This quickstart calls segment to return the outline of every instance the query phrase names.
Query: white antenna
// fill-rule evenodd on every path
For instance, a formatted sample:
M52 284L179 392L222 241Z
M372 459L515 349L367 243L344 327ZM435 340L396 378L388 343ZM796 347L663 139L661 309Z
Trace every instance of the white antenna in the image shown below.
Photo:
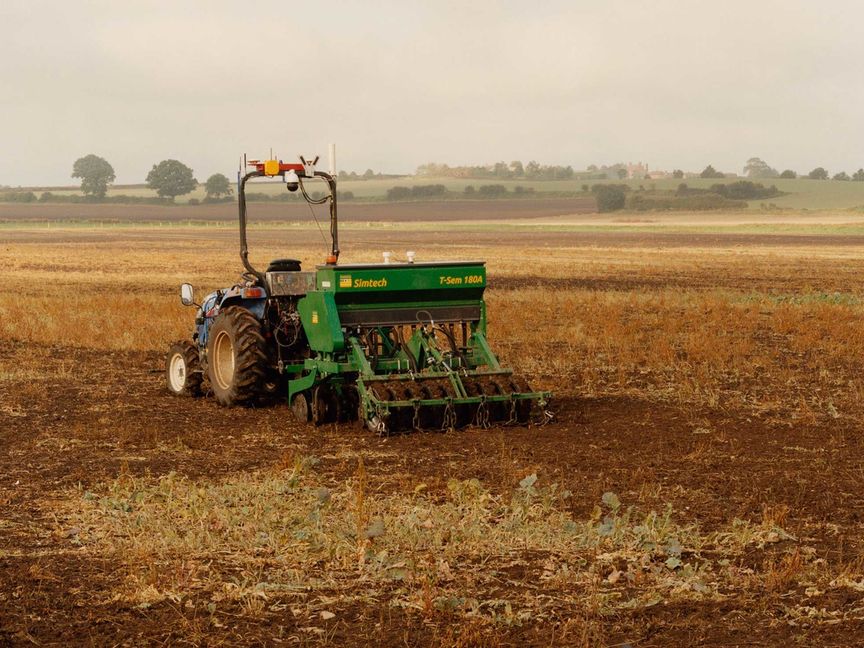
M336 177L336 147L334 142L329 145L329 175Z

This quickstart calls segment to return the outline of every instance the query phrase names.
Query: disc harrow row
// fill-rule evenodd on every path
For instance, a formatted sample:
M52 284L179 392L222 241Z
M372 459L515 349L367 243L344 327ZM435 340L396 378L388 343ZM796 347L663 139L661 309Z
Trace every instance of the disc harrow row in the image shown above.
M486 369L470 367L454 348L443 352L439 349L434 328L420 326L405 347L409 351L416 348L420 352L407 363L413 369L400 373L376 374L364 354L356 384L360 402L359 416L370 429L380 434L402 433L417 430L448 430L468 426L486 428L492 425L543 424L552 417L548 409L549 392L532 390L525 379L513 375L511 371L499 367L487 368L498 361L485 363ZM363 348L354 340L356 357L363 354ZM532 421L532 410L535 403L541 414Z
M422 430L438 430L445 431L468 426L487 428L494 425L525 425L530 423L541 425L552 418L545 392L533 392L523 379L516 379L506 373L494 376L460 378L467 395L461 396L455 394L450 386L437 379L416 378L397 381L389 379L358 382L358 390L366 403L364 417L370 429L383 435ZM535 401L541 414L532 418Z

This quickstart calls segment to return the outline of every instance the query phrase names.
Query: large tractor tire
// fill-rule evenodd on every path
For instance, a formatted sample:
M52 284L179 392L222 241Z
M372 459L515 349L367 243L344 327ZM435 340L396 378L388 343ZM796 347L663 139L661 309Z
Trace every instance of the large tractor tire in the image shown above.
M166 385L169 392L176 396L197 397L201 395L201 387L203 376L197 347L189 341L178 341L170 346L166 359Z
M208 367L208 376L215 399L221 406L250 405L264 392L267 364L264 339L259 321L247 309L237 306L227 306L220 311L209 330L207 347Z

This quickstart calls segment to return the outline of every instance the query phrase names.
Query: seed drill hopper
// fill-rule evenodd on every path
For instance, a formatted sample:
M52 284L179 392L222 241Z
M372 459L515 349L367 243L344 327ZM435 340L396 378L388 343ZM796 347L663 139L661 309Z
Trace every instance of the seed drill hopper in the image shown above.
M238 181L241 258L246 270L241 284L209 294L199 306L193 340L175 343L169 351L166 368L168 389L178 395L203 393L207 381L218 403L225 405L252 404L274 396L286 395L297 418L317 425L358 419L379 434L424 429L444 430L469 425L545 423L551 416L547 409L550 392L531 390L526 381L502 366L486 340L486 270L484 261L415 262L413 253L403 262L342 264L338 263L337 195L334 178L301 157L300 165L273 160L249 163L254 167ZM312 271L302 271L298 260L275 259L263 273L248 262L245 186L254 177L282 178L290 192L301 188L303 198L311 204L329 203L331 246L326 262ZM326 183L330 194L316 200L309 196L303 183L315 179ZM185 283L180 293L184 304L194 304L191 286Z

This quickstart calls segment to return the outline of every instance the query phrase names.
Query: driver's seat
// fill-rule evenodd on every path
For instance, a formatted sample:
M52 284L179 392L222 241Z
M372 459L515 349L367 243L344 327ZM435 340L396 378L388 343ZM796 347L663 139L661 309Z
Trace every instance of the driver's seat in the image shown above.
M301 263L299 260L291 259L276 259L271 261L265 272L286 272L301 271Z

